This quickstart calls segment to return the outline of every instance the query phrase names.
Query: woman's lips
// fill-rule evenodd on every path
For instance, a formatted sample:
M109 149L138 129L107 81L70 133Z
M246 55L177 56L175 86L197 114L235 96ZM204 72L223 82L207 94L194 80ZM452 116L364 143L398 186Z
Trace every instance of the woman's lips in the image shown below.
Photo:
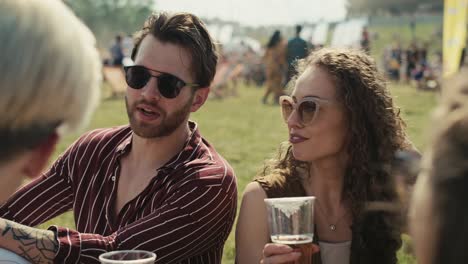
M300 143L307 140L308 138L303 137L297 134L290 134L290 135L289 139L290 143L295 144Z

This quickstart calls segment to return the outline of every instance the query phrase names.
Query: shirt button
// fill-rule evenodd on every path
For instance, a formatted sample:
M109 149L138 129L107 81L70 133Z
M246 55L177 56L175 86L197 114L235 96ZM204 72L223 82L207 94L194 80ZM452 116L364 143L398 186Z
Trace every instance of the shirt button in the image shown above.
M112 176L111 179L113 181L115 181L116 177L114 176Z

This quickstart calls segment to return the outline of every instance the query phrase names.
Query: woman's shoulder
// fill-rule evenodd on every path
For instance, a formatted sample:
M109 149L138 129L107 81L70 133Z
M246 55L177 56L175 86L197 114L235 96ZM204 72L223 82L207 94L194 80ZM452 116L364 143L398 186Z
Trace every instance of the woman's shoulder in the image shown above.
M258 182L250 182L246 187L244 193L241 206L239 212L235 231L236 235L236 253L237 263L259 263L262 258L262 251L265 244L269 242L269 234L267 222L267 213L264 201L267 196L265 192Z
M259 186L263 186L265 184L269 184L276 180L276 179L277 178L272 175L268 174L266 175L256 176L252 182L250 183L258 183Z
M267 195L262 185L257 181L253 181L248 184L247 185L244 191L243 197L259 198L263 198L261 199L267 198Z
M282 189L282 185L283 186L285 181L282 179L277 175L265 175L254 178L254 181L249 184L251 189L255 188L260 189L269 197L271 197L270 192L276 189Z
M257 188L260 187L264 190L268 198L286 197L299 196L303 196L305 193L302 183L299 178L291 175L286 176L282 174L270 174L255 178L254 182L258 183L257 184Z

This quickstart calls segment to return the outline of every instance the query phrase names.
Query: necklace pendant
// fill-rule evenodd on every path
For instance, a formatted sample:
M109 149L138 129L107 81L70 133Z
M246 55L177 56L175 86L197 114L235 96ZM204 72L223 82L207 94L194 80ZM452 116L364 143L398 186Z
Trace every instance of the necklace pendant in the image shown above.
M336 226L334 224L330 224L329 228L330 228L331 231L335 231L336 230Z

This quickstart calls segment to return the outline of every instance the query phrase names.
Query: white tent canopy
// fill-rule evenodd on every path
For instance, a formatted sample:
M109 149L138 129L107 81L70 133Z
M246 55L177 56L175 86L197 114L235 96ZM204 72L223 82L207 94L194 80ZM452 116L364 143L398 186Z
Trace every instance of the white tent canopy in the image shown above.
M331 44L332 47L347 47L356 48L360 47L360 42L362 34L362 28L368 24L368 18L361 18L359 19L353 19L340 23L336 25L334 30L332 39Z
M217 41L223 44L226 43L230 42L232 38L234 29L232 25L226 24L228 25L210 24L206 26L211 36Z
M244 53L248 48L252 49L255 53L260 53L262 49L261 43L257 40L253 38L246 36L235 36L234 31L234 26L227 24L223 25L217 24L208 24L207 28L212 37L223 46L223 51L228 52L237 52Z
M227 52L238 51L236 52L244 53L248 47L249 48L252 49L255 53L260 54L261 54L262 50L262 46L260 42L257 40L247 36L239 36L237 37L233 37L230 42L226 43L223 43L223 50Z
M302 30L300 35L305 41L310 42L312 40L314 32L314 28L312 27L304 27Z
M311 42L316 45L323 45L326 43L328 34L329 24L325 22L323 22L318 24L317 24L314 30L312 37Z

